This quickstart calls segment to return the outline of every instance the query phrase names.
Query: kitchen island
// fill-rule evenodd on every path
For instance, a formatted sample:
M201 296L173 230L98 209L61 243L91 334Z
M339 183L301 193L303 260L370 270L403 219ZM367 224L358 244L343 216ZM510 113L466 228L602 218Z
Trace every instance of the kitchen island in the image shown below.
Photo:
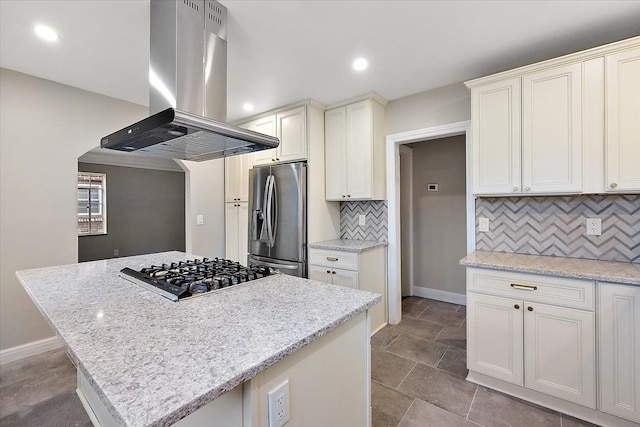
M197 425L198 417L210 425L215 414L224 412L221 425L268 426L267 393L288 379L291 405L289 425L370 425L370 362L368 309L380 301L380 296L372 293L281 275L269 276L184 301L173 302L119 277L118 272L127 266L134 269L195 258L179 251L155 254L22 271L17 272L17 277L65 346L79 373L79 394L94 423L103 425L162 426L180 421L180 425Z

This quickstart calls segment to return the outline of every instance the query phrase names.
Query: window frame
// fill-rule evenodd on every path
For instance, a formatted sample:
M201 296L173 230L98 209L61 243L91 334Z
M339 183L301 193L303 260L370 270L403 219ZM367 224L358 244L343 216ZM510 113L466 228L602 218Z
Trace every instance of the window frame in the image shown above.
M76 222L78 225L78 236L94 236L107 234L107 178L106 173L77 171L76 188ZM98 213L93 215L91 211L92 191L93 188L97 188L98 200ZM91 225L94 217L102 219L102 227L100 232L91 232L92 228ZM88 219L89 225L89 232L80 232L79 221L82 218ZM87 212L83 213L79 212L78 206L79 202L86 202L89 206ZM88 199L80 199L79 189L84 188L88 190ZM91 177L101 177L101 184L93 186L91 178ZM89 184L81 184L80 181L81 176L89 177Z

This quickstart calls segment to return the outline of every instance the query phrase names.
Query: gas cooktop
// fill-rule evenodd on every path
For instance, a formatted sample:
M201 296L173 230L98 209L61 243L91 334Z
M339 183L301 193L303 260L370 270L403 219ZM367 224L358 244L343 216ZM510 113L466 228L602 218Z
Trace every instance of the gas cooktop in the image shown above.
M192 297L209 293L277 273L277 271L267 267L258 266L246 267L237 262L226 259L215 258L215 259L204 258L151 266L138 271L127 267L122 269L120 276L132 282L142 286L173 301L179 301Z

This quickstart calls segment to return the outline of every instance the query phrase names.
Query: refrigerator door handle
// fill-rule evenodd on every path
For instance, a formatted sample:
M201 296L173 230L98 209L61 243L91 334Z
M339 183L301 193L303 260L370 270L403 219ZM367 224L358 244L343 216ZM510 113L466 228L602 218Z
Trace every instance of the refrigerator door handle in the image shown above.
M269 174L265 182L263 205L262 214L263 218L262 225L259 238L260 241L269 241L270 239L268 226L269 218L268 214L267 195L269 190L270 176Z
M271 249L274 245L275 241L273 235L273 213L272 209L273 199L273 190L274 178L272 174L267 177L267 187L265 204L266 206L266 219L265 221L267 229L268 245Z
M271 189L272 197L273 217L272 230L271 239L272 237L271 246L272 248L275 244L275 241L277 232L278 212L278 202L276 182L275 176L272 176L272 185Z

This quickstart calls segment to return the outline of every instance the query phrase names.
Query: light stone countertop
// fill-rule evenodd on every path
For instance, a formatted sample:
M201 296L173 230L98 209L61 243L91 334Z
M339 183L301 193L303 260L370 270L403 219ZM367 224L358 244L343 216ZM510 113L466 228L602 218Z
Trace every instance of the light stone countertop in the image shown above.
M65 346L77 367L82 371L110 412L125 426L163 426L177 421L381 301L378 294L282 275L270 276L176 303L117 276L123 267L138 269L155 264L167 263L195 258L180 251L20 271L16 275Z
M380 246L388 246L388 242L384 241L362 240L340 239L333 239L335 240L330 240L312 243L307 246L310 248L315 249L334 250L359 253Z
M555 257L484 251L474 251L461 260L460 264L469 267L474 267L548 275L633 285L640 286L640 264L561 257Z

